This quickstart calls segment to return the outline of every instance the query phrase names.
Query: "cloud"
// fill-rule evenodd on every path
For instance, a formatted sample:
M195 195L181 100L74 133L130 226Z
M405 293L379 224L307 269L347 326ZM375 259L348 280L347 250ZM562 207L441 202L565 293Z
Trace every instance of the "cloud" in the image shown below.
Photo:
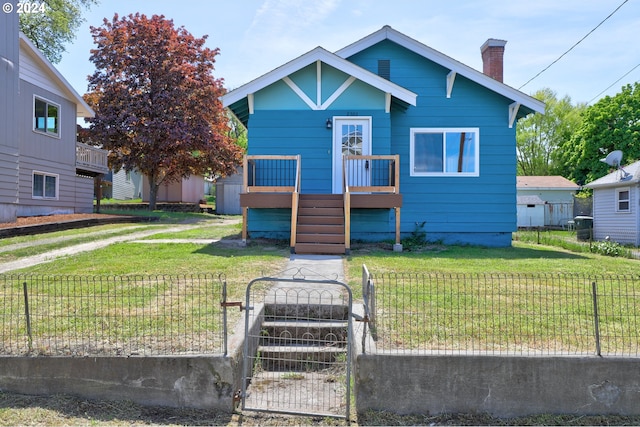
M247 33L252 34L260 34L273 35L281 37L307 29L322 22L333 12L339 7L340 0L319 0L302 2L298 0L265 0L262 5L257 11Z

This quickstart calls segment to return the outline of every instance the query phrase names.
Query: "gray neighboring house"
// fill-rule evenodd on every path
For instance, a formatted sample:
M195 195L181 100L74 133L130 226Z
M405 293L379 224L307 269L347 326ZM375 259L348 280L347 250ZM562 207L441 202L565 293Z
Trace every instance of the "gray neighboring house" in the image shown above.
M593 190L593 240L604 240L608 237L613 241L624 244L631 244L635 246L640 246L640 160L613 172L584 186Z
M94 113L81 97L66 80L25 35L19 33L17 14L0 14L0 79L1 83L0 110L2 139L0 145L0 221L11 222L20 216L48 215L58 213L82 213L93 212L94 179L108 172L106 151L76 141L76 122L78 117L91 117Z
M117 172L113 172L112 177L112 197L117 200L121 200L142 199L143 183L143 178L141 174L135 170L127 172L123 168Z
M531 226L565 227L574 216L574 196L581 187L562 176L517 176L518 226L526 227ZM543 213L543 219L539 218L541 209ZM531 199L535 195L539 199Z

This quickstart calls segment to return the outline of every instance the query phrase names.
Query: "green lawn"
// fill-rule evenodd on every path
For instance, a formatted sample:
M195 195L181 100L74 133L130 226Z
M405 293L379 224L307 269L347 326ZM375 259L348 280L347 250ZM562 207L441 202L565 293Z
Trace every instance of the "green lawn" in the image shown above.
M632 335L628 325L636 320L640 288L640 261L626 258L608 257L587 252L574 252L557 247L514 241L510 248L488 248L464 246L427 245L400 253L393 252L382 245L357 244L345 259L345 275L356 300L361 299L362 265L366 265L371 273L380 278L406 275L415 286L408 289L403 281L398 285L378 282L390 289L396 287L394 296L379 294L385 313L397 312L397 316L388 316L386 327L393 331L395 344L414 348L473 345L483 348L519 345L523 336L550 341L566 341L574 330L575 339L565 344L571 348L579 348L585 336L589 336L592 323L589 293L582 284L577 294L570 281L522 282L522 276L613 276L624 274L632 278L623 282L626 298L615 304L626 304L627 317L616 315L617 308L610 306L610 317L603 317L610 328L602 332L621 335L627 341ZM253 278L274 275L283 270L289 257L288 241L257 241L241 247L233 243L117 243L101 249L70 256L15 272L38 275L106 276L137 275L154 276L199 275L223 275L229 285L229 299L242 299L247 285ZM168 226L187 222L191 228L183 231L159 233L146 239L239 239L240 224L222 224L224 218L209 215L164 213L159 222L143 228ZM77 229L53 235L69 237L66 243L52 243L23 250L40 252L45 248L88 241ZM142 309L150 305L147 294L124 296L128 305ZM84 231L103 232L105 237L127 232L128 225L113 225ZM435 274L457 278L434 284L429 277ZM88 294L95 293L94 289L82 287L73 291ZM624 351L629 350L629 342L617 343ZM506 279L491 279L491 275L503 275ZM21 249L12 256L25 256ZM526 346L533 348L538 344L526 342ZM24 242L26 238L17 238L15 242ZM11 256L9 251L0 257Z

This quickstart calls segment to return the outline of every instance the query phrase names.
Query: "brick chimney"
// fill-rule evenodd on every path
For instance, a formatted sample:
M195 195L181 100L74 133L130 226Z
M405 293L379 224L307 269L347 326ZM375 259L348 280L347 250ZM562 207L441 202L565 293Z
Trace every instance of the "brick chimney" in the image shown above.
M505 40L494 39L490 38L481 46L481 50L483 65L483 73L488 76L502 83L503 81L503 59L506 42Z

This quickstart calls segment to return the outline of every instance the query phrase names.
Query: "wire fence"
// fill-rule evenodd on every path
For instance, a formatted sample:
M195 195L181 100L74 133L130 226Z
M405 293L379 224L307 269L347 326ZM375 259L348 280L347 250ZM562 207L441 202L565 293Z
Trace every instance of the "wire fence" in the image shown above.
M558 354L564 355L587 354L626 356L638 356L640 343L640 276L595 277L575 275L513 275L373 274L364 283L365 306L370 310L370 329L373 339L366 351L398 351L461 353Z
M220 304L223 282L222 276L208 275L180 276L53 276L31 275L0 275L0 355L47 355L90 356L224 353L224 309Z
M363 276L363 297L368 325L365 329L373 339L366 341L365 351L422 352L504 354L594 354L604 356L638 356L640 352L640 276L525 275L515 274L367 274ZM82 276L0 275L0 355L89 356L191 354L226 354L227 325L234 325L242 315L234 306L228 311L222 302L227 301L226 277L211 274L187 276ZM234 286L232 300L245 290L243 286Z

